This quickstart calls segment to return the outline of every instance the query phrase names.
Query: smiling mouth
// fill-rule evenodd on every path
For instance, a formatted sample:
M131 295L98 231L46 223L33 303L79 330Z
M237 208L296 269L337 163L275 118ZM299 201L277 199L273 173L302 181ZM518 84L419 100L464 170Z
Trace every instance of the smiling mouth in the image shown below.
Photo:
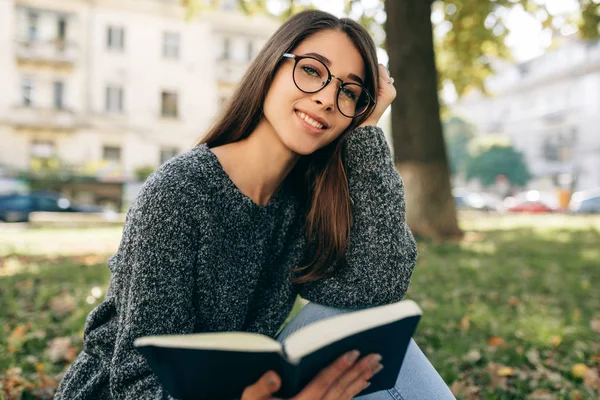
M312 126L318 129L325 129L328 127L327 126L313 119L306 114L300 111L296 111L296 115L302 119L307 123Z

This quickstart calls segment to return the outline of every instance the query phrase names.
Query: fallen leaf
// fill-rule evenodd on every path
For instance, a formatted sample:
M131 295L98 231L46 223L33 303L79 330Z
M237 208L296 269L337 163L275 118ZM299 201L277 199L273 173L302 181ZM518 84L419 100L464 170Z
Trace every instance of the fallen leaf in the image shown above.
M539 351L537 350L529 350L528 352L527 350L526 356L529 362L534 365L537 366L540 362L540 358Z
M455 380L452 384L450 389L455 396L459 397L463 397L468 399L481 390L479 387L457 380Z
M583 378L589 369L585 364L584 364L578 363L580 364L576 364L572 367L571 372L573 376L579 378Z
M559 336L553 336L551 339L551 343L554 347L559 346L562 341L562 338Z
M494 388L498 388L504 390L508 390L508 383L507 376L501 375L499 373L500 370L507 367L496 363L490 362L486 367L487 372L488 370L490 381L490 387Z
M57 318L61 318L71 313L76 307L76 303L74 297L66 292L62 294L55 297L50 300L50 308L52 312Z
M491 346L499 346L503 344L504 344L504 340L500 337L494 336L495 337L491 337L488 341L488 344Z
M597 333L600 333L600 319L592 319L590 322L590 326L593 331Z
M600 389L600 371L596 368L590 368L585 372L583 377L584 381L584 385L592 389Z
M463 360L467 361L468 362L474 363L480 360L481 358L481 354L479 350L474 349L470 351L464 356L463 355Z
M531 400L552 400L556 398L551 394L553 393L546 389L536 389L534 392L530 393L528 397L527 398Z
M66 337L60 338L55 338L50 341L46 350L46 354L53 362L66 361L72 362L76 358L77 354L77 348L73 346L70 338Z
M513 376L515 373L514 369L510 367L502 367L497 370L497 375L500 376L504 377L509 376Z
M468 316L466 315L464 316L463 316L459 324L460 329L464 332L468 331L470 326L470 321Z
M13 353L17 352L21 345L21 342L30 326L28 323L23 325L19 325L14 328L8 338L8 351Z
M515 297L510 297L507 304L510 306L516 306L522 304L521 300Z

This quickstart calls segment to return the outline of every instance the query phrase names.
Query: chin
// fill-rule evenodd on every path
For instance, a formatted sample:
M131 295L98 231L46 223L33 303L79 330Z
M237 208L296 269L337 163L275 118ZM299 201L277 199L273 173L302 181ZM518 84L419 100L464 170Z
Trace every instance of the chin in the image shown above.
M299 155L305 156L313 153L322 147L317 141L305 140L298 140L301 138L283 138L283 142L286 147L291 151Z

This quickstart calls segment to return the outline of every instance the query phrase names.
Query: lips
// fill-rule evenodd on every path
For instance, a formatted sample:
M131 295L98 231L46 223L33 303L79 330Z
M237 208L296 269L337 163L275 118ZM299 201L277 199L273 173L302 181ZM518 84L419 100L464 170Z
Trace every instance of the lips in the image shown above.
M329 127L327 123L324 119L319 117L314 114L300 109L296 109L295 111L299 118L303 119L307 123L312 126L318 129L326 129Z

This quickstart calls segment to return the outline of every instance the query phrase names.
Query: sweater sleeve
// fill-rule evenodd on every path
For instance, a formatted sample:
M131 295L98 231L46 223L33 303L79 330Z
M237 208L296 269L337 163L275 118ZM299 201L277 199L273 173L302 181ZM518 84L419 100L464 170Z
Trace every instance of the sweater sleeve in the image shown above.
M402 180L394 165L388 145L381 129L375 126L360 127L350 133L345 145L345 163L350 194L353 204L353 223L350 234L350 242L346 257L347 265L329 278L300 285L299 292L300 296L316 303L337 307L366 307L386 304L401 300L406 293L416 261L417 253L416 243L411 232L406 223L404 189Z
M195 321L193 299L195 276L194 269L198 236L193 197L180 186L181 179L167 169L153 175L144 186L128 213L122 239L112 267L115 278L119 280L120 293L116 294L118 313L118 324L115 348L110 367L110 388L113 399L171 399L151 370L144 357L134 348L133 343L136 338L152 335L193 333Z

